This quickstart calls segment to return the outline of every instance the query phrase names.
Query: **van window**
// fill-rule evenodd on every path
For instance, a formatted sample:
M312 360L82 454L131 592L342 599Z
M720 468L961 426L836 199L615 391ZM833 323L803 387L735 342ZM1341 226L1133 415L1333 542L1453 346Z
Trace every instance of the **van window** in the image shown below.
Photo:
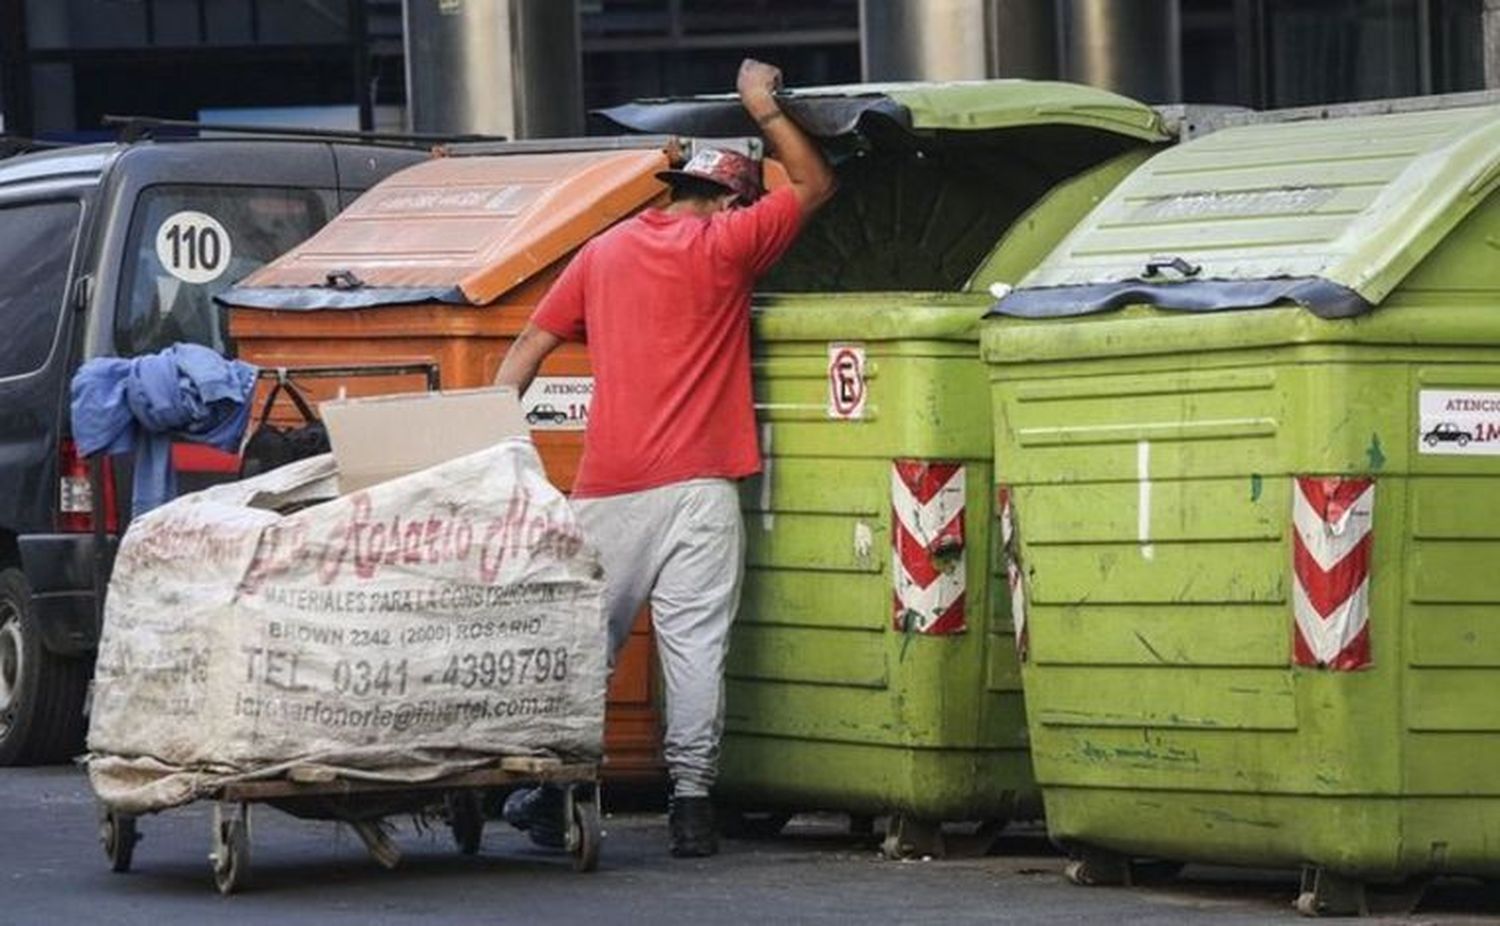
M307 238L327 221L334 210L331 191L290 188L158 185L141 192L132 219L116 320L116 347L125 356L154 352L179 341L205 345L228 355L234 352L227 334L227 313L213 298L245 276Z
M79 222L80 206L76 201L55 201L0 208L0 299L0 375L0 379L34 372L44 365L55 341L67 289L69 268Z

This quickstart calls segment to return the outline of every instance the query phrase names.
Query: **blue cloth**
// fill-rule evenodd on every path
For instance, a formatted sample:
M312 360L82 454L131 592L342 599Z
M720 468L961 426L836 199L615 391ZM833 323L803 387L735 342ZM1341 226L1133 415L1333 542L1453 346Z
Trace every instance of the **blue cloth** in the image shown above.
M237 452L250 415L250 405L258 370L248 363L228 360L207 347L178 343L158 353L130 358L95 358L81 365L71 384L73 437L82 456L103 452L113 455L135 451L132 514L141 515L176 496L176 475L171 462L171 445L175 439L201 443L228 452Z

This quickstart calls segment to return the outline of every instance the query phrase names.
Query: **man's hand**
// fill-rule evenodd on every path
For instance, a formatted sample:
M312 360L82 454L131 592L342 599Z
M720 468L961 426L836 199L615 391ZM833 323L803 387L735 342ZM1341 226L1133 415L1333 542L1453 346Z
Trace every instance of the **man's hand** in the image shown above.
M742 61L737 80L737 89L742 101L748 104L753 100L757 101L766 97L772 97L782 87L782 74L778 67L748 58Z

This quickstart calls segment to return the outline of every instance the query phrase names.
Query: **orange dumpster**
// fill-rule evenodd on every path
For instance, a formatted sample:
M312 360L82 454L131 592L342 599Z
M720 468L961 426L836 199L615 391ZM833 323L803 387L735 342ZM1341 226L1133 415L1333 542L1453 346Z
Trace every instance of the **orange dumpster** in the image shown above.
M658 199L666 188L653 175L670 165L667 152L656 149L443 157L403 170L370 190L315 236L242 281L221 298L231 307L230 332L240 358L263 367L355 366L361 364L436 364L444 390L489 385L503 356L571 254L594 235ZM609 695L604 774L608 780L642 782L663 779L649 617L643 613L614 673ZM586 350L570 343L550 356L523 402L549 476L563 491L571 490L579 461L591 382ZM328 377L303 380L303 391L318 401L342 390L352 396L426 389L425 378L417 375Z

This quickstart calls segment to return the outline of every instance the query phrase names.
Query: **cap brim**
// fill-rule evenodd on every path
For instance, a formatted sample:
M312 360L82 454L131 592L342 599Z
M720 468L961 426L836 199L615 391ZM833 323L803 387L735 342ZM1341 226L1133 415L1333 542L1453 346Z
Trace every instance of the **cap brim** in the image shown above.
M669 184L685 180L710 183L720 188L725 192L738 194L734 188L716 179L698 174L675 169L669 169L655 174L656 179ZM753 203L757 197L748 200L740 194L741 201L747 204Z
M669 184L681 180L688 180L711 183L723 189L727 192L735 192L732 188L726 184L713 178L676 169L669 169L655 174L655 178Z

